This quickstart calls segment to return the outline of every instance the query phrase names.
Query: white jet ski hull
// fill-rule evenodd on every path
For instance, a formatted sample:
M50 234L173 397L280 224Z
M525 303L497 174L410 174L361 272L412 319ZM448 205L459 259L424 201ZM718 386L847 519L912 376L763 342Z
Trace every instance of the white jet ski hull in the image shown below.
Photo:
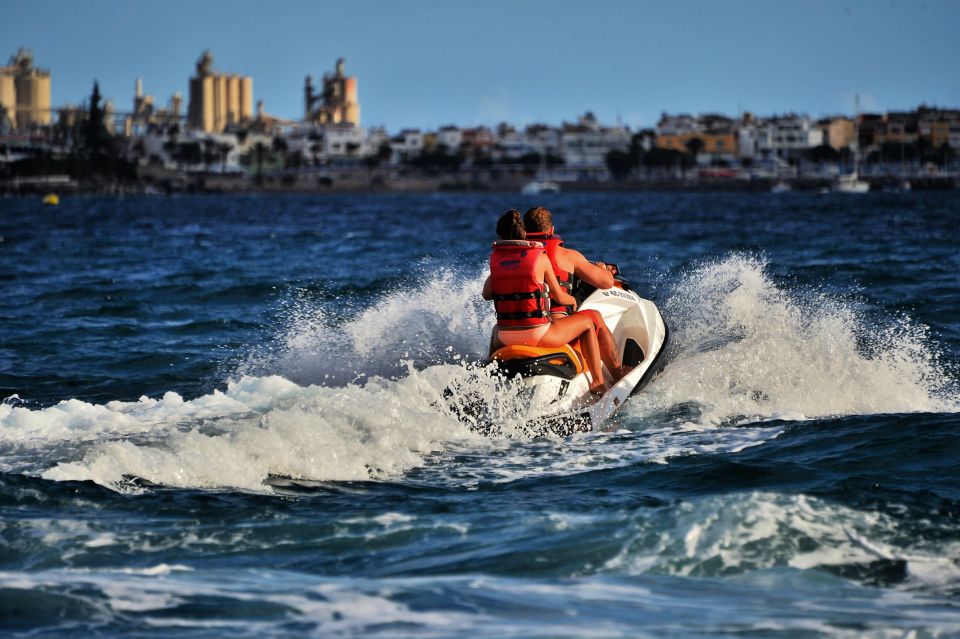
M589 391L590 383L589 373L585 371L570 378L555 374L521 374L530 400L529 418L532 429L564 436L574 433L596 430L624 405L629 397L640 390L660 368L668 337L668 330L659 311L653 302L642 298L628 288L613 288L593 291L578 308L582 310L592 309L600 312L612 334L625 366L633 368L614 384L596 401ZM611 380L613 376L604 368L605 379ZM517 369L515 361L513 367L505 367L508 371Z

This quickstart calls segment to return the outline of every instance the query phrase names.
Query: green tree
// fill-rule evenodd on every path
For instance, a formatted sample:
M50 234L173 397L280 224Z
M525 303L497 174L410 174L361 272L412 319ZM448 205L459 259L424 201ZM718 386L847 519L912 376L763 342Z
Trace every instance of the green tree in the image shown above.
M264 160L267 150L267 146L262 141L258 141L254 147L254 151L256 159L257 169L257 181L262 183L263 175L263 168Z
M917 138L916 147L916 152L921 161L925 163L930 162L936 162L938 158L936 150L933 146L931 139L925 136L922 136Z
M644 142L645 140L645 133L637 133L631 137L631 141L629 153L632 161L633 169L638 172L642 165L645 152Z
M218 158L217 142L210 138L203 139L202 148L202 160L205 171L209 172L211 163L212 165Z
M137 138L131 148L131 152L138 161L143 159L146 155L146 150L143 138Z
M98 82L94 81L86 122L84 128L84 142L88 153L94 156L104 152L109 139L109 135L104 124L104 113L100 104L101 98Z
M80 180L92 180L97 184L135 180L136 176L136 166L134 162L121 156L121 146L107 129L104 122L104 114L98 82L94 81L93 87L86 114L78 122L75 127L69 134L74 144L68 163L70 167L69 172Z
M282 136L278 135L272 139L271 150L272 161L275 166L282 163L288 149L288 145L285 139Z
M525 166L529 167L538 166L544 158L539 152L528 152L517 159L516 161Z
M178 155L178 144L175 139L169 139L163 143L163 147L162 147L167 157L172 160L179 164Z
M808 150L805 154L811 161L820 163L825 162L838 162L841 158L841 154L831 146L827 145L820 145Z
M366 156L363 161L369 172L381 165L384 161L389 160L392 156L392 150L390 146L387 142L382 142L378 148L377 153Z
M701 138L695 137L687 141L685 145L691 157L691 166L696 165L698 156L704 147L704 142Z
M656 147L645 153L643 160L644 166L650 169L656 168L663 169L668 169L687 168L690 156L677 150Z
M319 161L319 155L323 150L323 146L321 142L315 142L309 146L312 157L312 161L314 166L318 166L320 162Z
M545 162L547 166L552 168L558 166L564 165L565 161L564 156L548 152L545 152Z
M228 155L232 147L229 143L221 143L217 145L217 151L218 151L221 164L221 172L224 173L226 172L226 163Z
M424 151L418 156L410 160L410 164L426 169L443 169L452 172L458 170L464 159L458 154L452 154L446 145L441 144L430 151Z
M896 142L884 142L881 146L880 151L880 155L883 161L888 162L913 161L916 157L917 150L915 145Z
M621 180L629 176L635 166L635 161L631 153L620 150L611 150L605 155L606 164L608 169L615 179Z
M956 155L955 150L949 145L951 144L944 142L946 143L941 144L938 150L939 158L944 168L945 168L952 162Z
M176 148L176 154L179 161L186 165L194 166L204 163L204 157L203 149L200 143L196 141L179 143Z

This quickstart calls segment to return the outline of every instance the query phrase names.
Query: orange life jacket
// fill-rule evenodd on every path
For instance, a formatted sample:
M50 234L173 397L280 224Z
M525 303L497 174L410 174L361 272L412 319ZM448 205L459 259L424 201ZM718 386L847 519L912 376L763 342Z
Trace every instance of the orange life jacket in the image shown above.
M557 249L564 245L562 238L556 234L526 232L526 237L530 240L537 242L543 243L547 254L558 282L568 294L573 294L574 274L563 270L558 266L557 259ZM566 312L568 315L573 313L573 307L564 305L554 305L553 312Z
M503 240L493 243L493 251L490 257L490 275L492 294L496 312L498 326L527 328L550 323L550 302L547 284L538 280L536 273L536 265L539 258L545 251L541 243L518 240Z

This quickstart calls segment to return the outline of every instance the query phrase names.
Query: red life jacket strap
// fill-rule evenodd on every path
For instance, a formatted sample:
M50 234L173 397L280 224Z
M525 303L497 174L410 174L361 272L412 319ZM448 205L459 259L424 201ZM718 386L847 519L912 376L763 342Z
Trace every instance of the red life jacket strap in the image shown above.
M492 295L492 301L516 301L530 299L541 298L546 296L541 292L525 292L523 293L497 294Z
M550 306L549 295L546 290L543 288L537 291L520 293L500 294L493 294L493 302L514 301L519 301L531 299L537 299L537 310L525 312L497 312L496 316L498 320L515 320L537 318L548 318L550 315Z
M550 315L549 311L532 311L530 312L498 313L497 312L496 317L498 321L507 320L516 320L538 318L548 318Z

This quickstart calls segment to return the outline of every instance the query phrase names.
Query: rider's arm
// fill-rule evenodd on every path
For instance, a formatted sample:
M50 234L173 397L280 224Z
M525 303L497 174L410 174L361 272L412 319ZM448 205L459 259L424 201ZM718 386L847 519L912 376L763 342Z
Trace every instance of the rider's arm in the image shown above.
M489 301L493 299L491 279L488 275L483 285L482 294L482 298Z
M571 249L567 249L567 254L572 260L574 264L573 271L576 277L599 289L607 289L614 287L614 278L612 273L606 268L591 263L579 252Z
M542 269L541 271L545 281L549 287L551 297L557 302L562 305L576 306L576 301L574 297L566 292L559 283L548 258L544 255L540 259L538 267Z

